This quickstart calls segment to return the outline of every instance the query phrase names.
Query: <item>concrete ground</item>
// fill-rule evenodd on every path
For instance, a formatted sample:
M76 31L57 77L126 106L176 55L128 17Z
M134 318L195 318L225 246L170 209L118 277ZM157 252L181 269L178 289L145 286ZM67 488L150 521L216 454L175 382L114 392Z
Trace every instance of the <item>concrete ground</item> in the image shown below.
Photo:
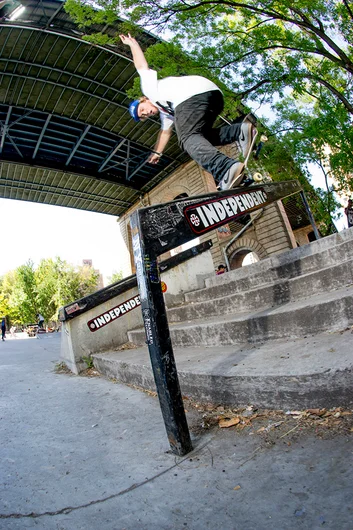
M316 428L300 429L296 423L281 423L281 435L276 434L276 424L265 418L261 428L203 429L208 416L188 406L188 420L192 432L194 451L182 459L170 453L158 400L153 396L101 377L80 377L54 371L59 358L60 334L29 340L14 339L0 343L0 456L1 462L0 529L99 530L173 530L190 529L255 530L316 529L349 530L353 527L352 508L353 474L352 458L353 448L350 429Z

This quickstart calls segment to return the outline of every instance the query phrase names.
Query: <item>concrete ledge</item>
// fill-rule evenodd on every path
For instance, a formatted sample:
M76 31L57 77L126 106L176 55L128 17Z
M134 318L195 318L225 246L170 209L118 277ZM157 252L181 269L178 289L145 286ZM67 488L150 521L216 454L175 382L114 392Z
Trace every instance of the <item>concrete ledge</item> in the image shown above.
M295 408L335 407L342 406L349 407L353 405L353 361L352 334L350 329L341 332L325 333L295 340L282 340L256 346L243 345L228 347L196 348L175 348L174 351L182 393L186 396L202 402L218 403L231 406L238 406L253 404L259 407L278 409ZM147 347L132 350L93 355L95 367L106 376L150 390L155 390L154 382Z
M305 335L343 329L353 324L353 286L338 290L295 302L268 309L261 309L251 314L247 313L236 315L225 315L186 322L170 324L170 336L174 347L204 346L231 345L245 343L254 344L278 339L289 338L296 339ZM143 345L146 339L144 329L128 331L129 340L137 345Z
M353 259L334 266L289 279L282 279L267 285L240 292L232 293L219 297L218 287L207 288L209 299L204 301L189 303L169 309L167 313L169 322L179 322L224 314L248 312L268 307L274 307L313 296L323 292L328 292L339 289L347 285L353 284Z
M344 231L311 243L262 260L254 264L231 271L223 275L213 277L206 280L206 288L216 286L219 288L224 284L229 286L232 281L241 290L245 288L250 288L251 283L254 286L264 282L274 281L279 278L287 277L292 277L321 268L340 263L342 261L353 258L353 229L349 229ZM187 301L193 301L193 293L189 293L186 298ZM249 287L244 286L240 280L250 281ZM204 290L196 292L195 296L200 296Z

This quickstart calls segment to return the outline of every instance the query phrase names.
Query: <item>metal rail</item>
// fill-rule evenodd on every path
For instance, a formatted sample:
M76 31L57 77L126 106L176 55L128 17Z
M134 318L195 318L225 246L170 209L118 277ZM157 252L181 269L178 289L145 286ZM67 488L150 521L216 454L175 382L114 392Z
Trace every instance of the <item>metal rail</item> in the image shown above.
M245 188L238 188L190 198L184 198L169 203L142 208L134 212L131 217L132 240L136 271L147 343L161 408L171 449L175 454L184 455L193 449L184 409L162 291L157 258L161 254L198 236L259 209L277 200L301 191L301 186L296 180L277 183L271 183Z

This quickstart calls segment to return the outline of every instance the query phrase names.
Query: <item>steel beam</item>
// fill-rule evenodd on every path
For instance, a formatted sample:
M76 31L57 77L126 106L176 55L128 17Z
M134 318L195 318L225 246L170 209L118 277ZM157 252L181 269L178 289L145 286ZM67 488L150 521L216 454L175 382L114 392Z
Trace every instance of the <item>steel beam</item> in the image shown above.
M74 198L92 202L96 204L100 204L106 206L113 206L130 207L134 204L115 198L111 198L103 197L97 194L80 190L79 189L75 190L63 187L60 187L54 184L37 183L8 178L4 182L0 178L0 187L5 187L9 184L14 187L22 191L36 191L44 193L49 193L56 196L65 198L69 196Z
M88 125L83 132L78 140L76 144L72 150L65 164L67 166L68 166L77 150L81 144L85 137L89 131L91 127L92 126Z
M52 114L49 114L44 124L38 140L33 153L32 158L33 159L35 158L38 151L39 147L44 135L47 128L50 120L52 116Z
M134 175L147 164L148 158L146 158L131 174L127 176L127 180L131 180Z
M125 176L128 181L129 168L130 156L130 142L129 140L127 148L126 165L126 174Z
M101 165L98 170L98 173L103 171L104 168L117 152L120 148L127 140L125 137L124 139L119 142L111 152L105 159Z
M77 41L78 43L82 44L82 40L78 37L76 37L71 34L67 34L57 31L40 27L36 27L30 24L19 24L7 22L3 23L0 23L0 28L5 28L18 29L23 30L24 28L28 30L28 29L34 32L38 32L42 34L52 34L60 37L64 39L69 39L73 41ZM95 43L94 47L103 50L111 55L114 55L128 62L133 63L133 60L126 56L120 53L113 50L109 49L109 51L103 46ZM89 43L85 43L89 46L93 45Z
M8 133L9 126L9 122L12 110L12 106L11 105L8 109L7 115L5 121L2 128L2 132L0 144L0 153L1 153L5 142L6 136Z
M106 103L114 105L125 110L126 112L126 107L123 105L115 101L109 100L108 99L95 94L90 94L84 90L76 88L73 86L68 86L62 83L57 82L31 76L25 76L25 79L44 84L42 86L49 85L53 86L52 92L57 87L65 89L73 92L82 94L88 98L92 98L97 99ZM24 79L24 75L10 72L0 72L0 75L5 76L21 79Z
M61 10L63 6L63 4L62 3L49 19L46 24L46 28L50 27L50 25Z

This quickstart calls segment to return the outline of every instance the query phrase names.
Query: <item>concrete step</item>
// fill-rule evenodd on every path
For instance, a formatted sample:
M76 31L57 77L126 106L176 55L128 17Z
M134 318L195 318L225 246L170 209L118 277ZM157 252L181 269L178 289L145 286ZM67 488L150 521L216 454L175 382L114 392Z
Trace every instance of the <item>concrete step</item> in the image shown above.
M170 333L173 347L230 345L244 343L254 344L279 339L289 338L296 339L306 335L345 328L353 323L353 285L334 291L310 297L306 299L288 303L277 307L236 315L225 315L186 322L176 323L170 323ZM128 331L129 340L136 345L143 345L146 339L144 329Z
M344 237L339 234L320 240L326 244L316 245L317 242L260 261L254 264L231 271L222 275L209 278L205 281L206 288L189 292L184 295L185 302L197 302L209 300L222 296L226 296L231 292L240 292L261 287L268 284L273 284L280 280L293 278L328 267L336 265L353 258L353 238ZM327 247L326 240L330 240L331 244L335 243L333 247ZM353 236L353 229L342 232ZM320 247L325 247L320 251Z
M348 259L352 254L351 250L353 241L353 228L351 228L330 236L321 239L294 249L264 259L254 264L231 271L228 274L234 277L234 279L239 279L249 275L253 276L257 273L262 274L267 270L273 269L287 265L297 261L301 261L305 264L306 258L313 259L322 255L327 259L331 259L337 257L337 249L339 254L338 259ZM206 286L217 285L222 276L212 276L206 280ZM348 253L345 257L342 253Z
M226 314L248 312L277 306L319 294L339 289L347 285L353 285L353 260L348 260L339 264L289 279L281 279L274 283L243 291L229 294L231 286L227 286L228 295L222 297L218 295L210 300L189 303L168 309L168 322L179 322ZM211 290L217 292L216 286Z
M234 406L253 404L262 408L293 409L353 406L352 368L353 364L352 330L349 329L291 340L287 339L279 340L264 344L250 346L246 344L229 346L197 347L182 348L174 347L174 351L181 389L184 396L203 402ZM115 378L124 383L131 384L155 391L155 386L147 346L139 349L103 353L93 355L95 367L107 377Z

